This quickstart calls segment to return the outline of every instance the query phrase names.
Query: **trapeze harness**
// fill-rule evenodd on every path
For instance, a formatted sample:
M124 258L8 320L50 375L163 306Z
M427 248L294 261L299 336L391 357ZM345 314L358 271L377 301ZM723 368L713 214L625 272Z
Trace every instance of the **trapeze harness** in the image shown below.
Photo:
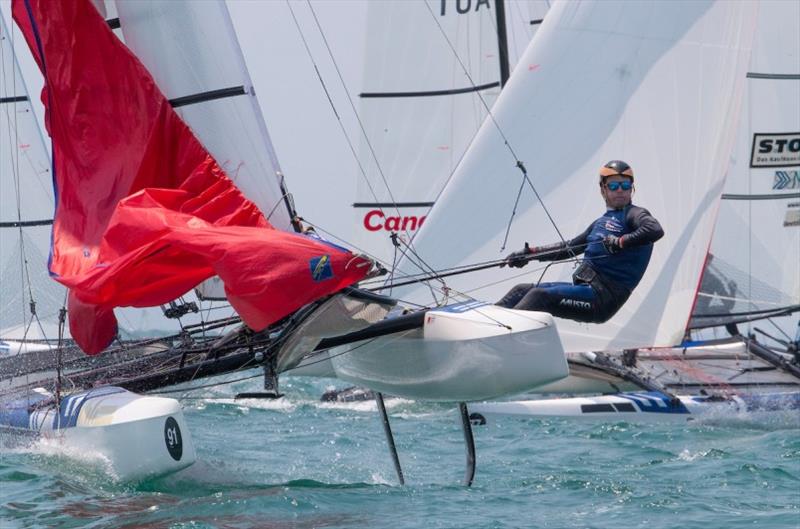
M497 304L504 307L525 310L545 311L555 316L584 322L601 323L611 318L626 301L643 276L652 254L653 243L663 236L663 230L658 221L644 208L629 205L622 209L609 210L589 226L583 233L568 241L535 248L533 259L541 261L550 261L567 259L585 252L584 259L573 275L573 283L557 282L535 284L520 284L511 289ZM602 241L608 235L623 237L623 248L610 251ZM537 258L536 253L544 253Z

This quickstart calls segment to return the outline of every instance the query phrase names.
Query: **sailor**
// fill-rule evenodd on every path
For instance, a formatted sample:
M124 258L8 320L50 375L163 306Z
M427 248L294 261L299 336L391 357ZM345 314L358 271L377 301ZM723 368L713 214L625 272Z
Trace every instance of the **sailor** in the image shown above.
M510 254L504 264L519 268L525 266L530 260L545 261L561 260L584 254L583 261L573 275L573 283L557 282L535 284L520 284L511 289L497 304L508 308L550 312L553 316L585 322L602 323L611 318L626 301L643 276L650 260L653 244L664 235L660 224L646 209L633 205L631 201L634 190L634 172L625 161L613 160L601 167L599 174L600 191L608 210L578 236L570 240L539 247L531 247L526 243L524 249Z

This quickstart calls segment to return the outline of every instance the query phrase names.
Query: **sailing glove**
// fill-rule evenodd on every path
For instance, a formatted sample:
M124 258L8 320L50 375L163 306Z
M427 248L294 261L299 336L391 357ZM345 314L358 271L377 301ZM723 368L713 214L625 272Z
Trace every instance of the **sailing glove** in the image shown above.
M609 253L613 254L616 253L622 249L622 237L618 237L614 235L606 235L603 240L603 243Z
M516 268L521 268L527 265L529 261L532 252L527 242L526 241L525 246L522 250L520 250L512 253L507 256L505 262L502 266L508 265L508 266Z

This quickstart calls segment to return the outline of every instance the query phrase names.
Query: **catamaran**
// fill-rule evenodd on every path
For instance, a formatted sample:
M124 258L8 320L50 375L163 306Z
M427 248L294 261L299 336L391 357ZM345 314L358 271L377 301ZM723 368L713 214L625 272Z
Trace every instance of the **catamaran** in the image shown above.
M195 458L184 430L178 407L160 406L130 391L146 391L235 370L263 368L266 389L259 397L279 397L278 374L293 367L323 340L345 343L363 340L359 330L383 318L396 302L350 287L371 274L371 261L308 235L292 233L301 228L258 108L223 2L119 2L106 21L88 0L46 9L42 2L21 0L14 3L14 14L45 78L48 129L54 141L56 203L50 272L69 289L69 333L62 301L54 355L28 355L9 374L17 383L4 394L4 425L57 435L80 443L98 436L112 422L163 424L163 438L155 439L156 428L141 429L148 437L134 439L142 450L180 440L183 467ZM554 341L546 362L476 394L488 398L566 376L566 362L547 314L534 321L526 315L522 326L485 329L486 315L458 310L429 311L421 325L435 328L422 341L437 355L445 355L414 376L441 375L450 355L463 349L464 332L474 333L467 351L474 356L517 344L517 356L534 336ZM239 316L183 325L180 335L118 342L114 307L164 305L164 316L179 318L200 309L180 296L203 282L197 289L199 299L230 303ZM429 378L416 393L460 401L465 395L450 385L452 372L443 379ZM174 471L179 465L155 460L151 466L116 467L123 479ZM228 38L209 42L195 36L218 30L221 24ZM96 357L86 358L72 354L65 336ZM239 116L238 124L226 133L219 126L231 115ZM109 460L123 455L123 450L104 449ZM118 409L138 410L123 418Z
M602 393L606 395L555 399L551 398L475 405L474 410L483 415L563 416L630 420L670 418L684 420L703 415L739 413L796 415L800 400L800 359L797 354L798 324L795 314L800 308L800 276L797 272L797 256L800 252L800 231L794 215L799 186L792 178L800 161L789 149L790 141L800 141L800 64L796 55L800 6L783 2L760 2L756 34L748 71L744 75L745 89L735 148L731 157L711 243L691 314L685 312L686 336L680 346L569 354L572 377L537 389L537 393ZM779 339L756 327L762 341L756 341L753 334L742 335L736 326L757 321L771 322L773 318L783 318L783 325L768 330L785 336ZM708 329L724 327L732 336L724 338L715 337ZM781 154L775 141L785 141Z
M357 217L354 240L360 241L360 246L394 264L403 253L413 253L408 241L440 192L439 188L450 175L450 167L428 152L431 146L429 129L433 128L446 138L458 138L469 130L470 106L447 102L448 97L471 97L478 109L487 111L497 94L481 60L494 55L489 42L480 44L481 53L462 43L448 25L442 24L440 31L428 36L426 49L437 49L436 42L459 42L439 57L434 52L424 65L438 64L437 72L451 72L454 66L461 66L459 79L471 78L473 94L483 94L484 104L474 95L451 84L437 91L410 90L408 79L436 78L434 74L414 76L421 68L403 68L405 54L391 62L397 66L387 73L377 61L375 50L383 50L391 57L392 50L403 49L403 21L414 12L409 10L389 16L396 23L387 35L383 33L368 48L363 95L361 119L365 124L365 170L358 176ZM798 300L794 257L798 254L797 231L791 228L792 205L786 206L795 196L790 191L772 195L749 193L755 198L747 198L744 193L751 185L749 172L757 171L736 160L746 155L750 159L752 144L750 134L758 131L741 128L732 164L723 195L712 251L726 255L727 261L708 257L689 329L793 312ZM787 392L797 388L797 378L790 364L791 357L739 336L727 340L684 342L677 348L648 348L626 350L568 354L571 377L536 388L540 393L612 393L627 389L660 393L659 402L677 402L674 392L708 392L712 398L698 394L695 400L703 403L702 409L734 402L719 397L735 390L746 398L751 393ZM799 98L790 83L796 60L773 35L796 35L794 6L765 2L759 6L759 26L751 70L748 74L745 101L783 101L778 106L768 102L767 107L790 108ZM736 257L733 232L749 231L752 239L776 238L767 252L758 252L758 256L775 255L769 264L772 270L766 283L753 278L754 265L747 265L747 252ZM768 109L751 110L743 110L743 121L755 114L763 130L786 130L768 142L783 138L789 144L793 130L797 130L796 112L782 112L770 119ZM370 385L382 366L377 356L365 369L358 355L351 355L338 362L341 378ZM736 278L743 287L736 308L729 307L732 293L720 305L722 291L714 291L713 273L722 266L731 271L730 261L739 264ZM767 208L775 217L768 234L751 232L745 220L749 212L733 212L735 222L731 222L731 204L747 204L751 207L776 204L776 208ZM388 3L370 7L369 17L376 26L393 11ZM409 102L417 97L433 119L413 122L413 107ZM335 376L334 366L315 357L312 366L317 375ZM348 390L337 394L327 394L324 398L370 398L370 392ZM404 148L413 154L406 157L415 161L412 168L403 168L393 155ZM508 273L485 270L486 282L507 283ZM676 337L687 332L688 313L675 316ZM751 85L757 80L771 82L767 92L753 98ZM791 180L788 171L777 170L773 185L786 187ZM420 18L414 24L423 34L430 15L418 5ZM462 109L442 122L435 119L452 108ZM761 185L772 184L772 174L757 174ZM389 243L389 228L395 230L394 239L402 242L394 246ZM448 136L449 121L458 122L457 130ZM456 158L462 154L457 141L452 147ZM400 364L405 357L395 354L389 360ZM719 314L721 305L737 314ZM786 64L776 68L774 64L779 55ZM384 143L389 136L394 140L390 150ZM372 221L377 218L387 219L381 227ZM527 63L530 72L541 65ZM395 269L396 280L403 281L402 274ZM472 34L487 35L473 28ZM781 87L785 93L775 93L776 87ZM452 209L442 218L451 218ZM409 138L401 133L410 129ZM767 224L760 221L759 227L766 228ZM439 102L446 110L437 110ZM392 351L401 347L394 343ZM690 286L693 293L697 283Z
M384 312L364 312L378 297L351 296L344 288L370 273L370 261L310 238L276 231L254 203L237 188L171 107L209 100L208 96L168 102L145 69L113 33L89 1L49 6L30 0L13 4L15 17L45 78L48 131L54 141L55 218L46 194L15 178L6 195L17 204L2 211L17 214L2 225L20 236L14 243L26 268L46 261L28 262L24 242L30 230L53 224L50 273L70 289L57 310L57 342L44 342L48 350L17 356L4 364L2 425L17 432L56 438L68 445L99 453L119 479L134 479L172 472L193 463L195 455L178 402L172 399L137 395L114 383L120 382L130 389L146 390L209 374L265 363L273 367L293 364L293 355L306 344L290 338L289 328L329 325L339 332L356 330ZM113 306L169 304L165 314L180 315L190 309L172 300L215 272L224 278L235 273L236 280L226 282L226 295L249 320L250 327L266 330L260 337L240 326L225 335L208 336L209 325L184 330L183 338L141 340L107 348L118 332ZM289 203L277 171L264 171L264 184L250 193L271 192L273 198L271 218L278 225L290 226ZM12 76L4 76L4 105L15 113L31 111L17 68ZM267 274L279 274L283 287L270 289L268 299L261 291L271 284L256 267L245 265L253 259L270 264ZM9 160L20 160L29 146L14 119L7 122L16 135ZM35 309L32 282L22 276L31 304L23 343L31 326L45 334ZM106 352L93 362L74 355L73 341L88 353ZM4 64L14 64L9 38L4 28ZM360 314L331 321L337 308ZM21 207L20 197L45 204L38 208ZM228 170L239 178L251 169L240 165ZM247 108L254 104L244 91L237 91ZM232 70L242 76L241 63L231 59ZM69 298L69 332L64 303ZM235 60L235 47L225 49ZM217 330L234 322L225 319ZM49 165L39 171L51 174Z

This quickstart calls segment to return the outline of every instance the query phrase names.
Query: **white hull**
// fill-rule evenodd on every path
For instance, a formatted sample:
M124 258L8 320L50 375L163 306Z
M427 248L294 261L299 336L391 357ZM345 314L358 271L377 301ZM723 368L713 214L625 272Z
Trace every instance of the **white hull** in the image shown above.
M34 411L27 417L27 431L35 433L45 442L54 444L67 455L91 462L98 461L116 480L129 481L166 475L188 467L196 460L194 447L179 403L173 399L138 395L118 388L101 388L63 398L60 417L52 406ZM18 415L15 420L1 422L23 432L26 426L22 422L25 418Z
M602 420L646 421L651 420L659 421L670 420L684 421L701 416L727 417L739 414L770 414L779 413L790 414L800 425L800 393L796 392L721 398L702 396L679 396L673 399L664 394L656 392L633 392L613 395L486 403L472 404L469 411L486 417L515 416L534 418L546 418L561 417Z
M330 359L338 378L362 386L391 395L414 399L441 401L476 401L520 392L566 377L569 371L559 336L552 317L546 313L513 310L495 306L472 303L445 307L427 312L422 328L364 341L331 350Z

